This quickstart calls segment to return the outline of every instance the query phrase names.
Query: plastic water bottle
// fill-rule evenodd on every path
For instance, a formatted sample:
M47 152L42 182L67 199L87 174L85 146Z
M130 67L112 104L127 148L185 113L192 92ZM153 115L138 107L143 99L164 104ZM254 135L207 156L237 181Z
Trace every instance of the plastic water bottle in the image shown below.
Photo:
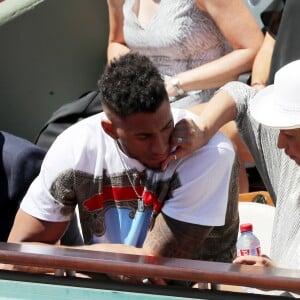
M241 234L237 242L237 256L243 256L247 255L260 256L261 254L260 240L253 234L253 227L251 223L240 224L240 230Z

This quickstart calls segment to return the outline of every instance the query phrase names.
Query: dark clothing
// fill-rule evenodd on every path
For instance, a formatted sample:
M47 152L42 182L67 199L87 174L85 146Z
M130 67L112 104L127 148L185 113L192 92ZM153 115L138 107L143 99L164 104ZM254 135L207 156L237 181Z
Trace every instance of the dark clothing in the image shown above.
M46 151L28 141L2 131L0 131L0 241L6 241L14 220L15 215L21 201L33 179L38 175L42 161L45 155Z
M272 36L276 39L277 34L283 11L285 3L285 0L273 0L269 6L261 13L261 19L264 25L264 31L266 31Z
M268 31L276 40L276 42L272 58L269 77L268 84L272 84L274 81L274 75L281 67L295 60L300 59L300 40L298 30L299 32L300 0L290 0L286 1L282 0L274 0L261 15L262 20Z

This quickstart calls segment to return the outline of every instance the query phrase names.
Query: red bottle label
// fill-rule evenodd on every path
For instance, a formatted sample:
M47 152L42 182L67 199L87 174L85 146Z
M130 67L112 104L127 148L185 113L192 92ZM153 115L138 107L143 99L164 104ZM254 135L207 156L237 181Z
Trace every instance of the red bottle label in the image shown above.
M261 254L261 248L259 247L251 249L240 249L239 257L240 256L250 256L248 255L256 256L260 256Z

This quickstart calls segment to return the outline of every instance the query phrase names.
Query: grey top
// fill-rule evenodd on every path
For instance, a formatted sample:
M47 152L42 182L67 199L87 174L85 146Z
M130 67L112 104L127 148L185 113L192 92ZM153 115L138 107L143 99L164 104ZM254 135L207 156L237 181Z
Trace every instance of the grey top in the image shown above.
M248 101L255 95L256 91L250 87L240 82L233 82L225 85L222 89L226 90L234 99L236 103L238 112L236 119L238 127L255 160L257 169L258 169L267 188L276 204L275 216L274 220L271 247L271 258L277 263L279 267L288 268L300 268L300 167L281 150L277 147L278 129L269 128L258 123L250 116Z
M136 0L126 0L123 8L124 20L124 35L126 43L129 48L142 54L149 56L163 76L172 76L176 74L199 66L223 56L227 53L232 50L228 43L211 17L206 13L200 10L193 0L161 0L158 7L157 11L146 26L142 27L133 9L134 4ZM181 99L171 105L179 107L184 107L209 100L216 89L212 90L206 90Z

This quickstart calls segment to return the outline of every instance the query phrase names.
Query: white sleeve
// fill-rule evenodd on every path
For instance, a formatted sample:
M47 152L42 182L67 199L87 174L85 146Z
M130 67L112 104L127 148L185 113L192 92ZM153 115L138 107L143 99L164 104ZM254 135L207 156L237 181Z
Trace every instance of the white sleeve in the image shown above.
M66 133L64 131L55 141L47 153L42 164L40 173L32 183L21 203L20 208L27 213L39 219L47 221L60 222L70 220L71 217L75 208L75 205L65 205L56 200L52 193L53 185L59 176L65 176L67 180L71 180L73 172L74 165L81 150L77 149L74 153L74 139L76 142L79 138L75 136L75 131ZM70 191L64 190L65 196L72 195L72 191L70 187Z
M185 222L202 225L211 226L220 226L224 225L228 198L229 185L235 153L230 141L226 137L219 133L217 133L208 144L190 156L180 161L176 169L178 173L179 185L173 192L171 198L165 202L162 211L171 218Z

